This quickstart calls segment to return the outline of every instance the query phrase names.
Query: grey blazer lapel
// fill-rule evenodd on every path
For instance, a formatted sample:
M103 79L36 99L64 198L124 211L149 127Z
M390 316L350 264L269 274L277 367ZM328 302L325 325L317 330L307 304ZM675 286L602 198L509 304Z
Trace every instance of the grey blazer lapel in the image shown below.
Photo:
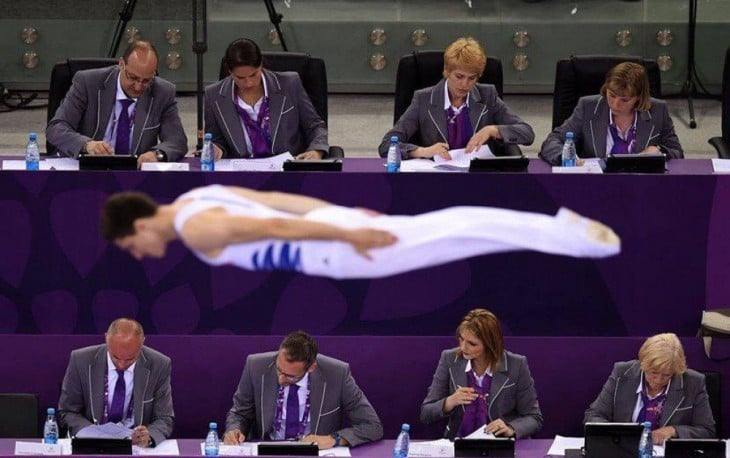
M655 131L656 129L650 111L645 112L639 112L636 127L636 144L635 142L636 153L643 151L649 145L651 137L659 133Z
M135 108L135 116L133 121L132 142L130 146L130 155L138 155L147 151L138 151L140 145L142 134L147 126L149 119L149 114L153 109L154 99L151 88L148 88L138 99Z
M584 142L584 150L586 141L593 148L595 157L603 158L606 157L606 138L608 130L609 120L608 107L605 101L605 98L600 97L594 109L594 112L589 123L590 134L590 138L586 138Z
M616 422L633 422L633 413L635 408L638 395L636 391L641 379L641 372L639 369L638 376L635 372L635 366L628 371L621 375L618 381L618 388L616 389L613 408L614 410L614 416L613 420Z
M503 353L498 369L492 371L492 378L489 393L488 408L489 418L494 419L491 412L493 406L501 394L504 387L510 383L510 380L508 376L508 369L506 353Z
M116 68L109 74L97 92L97 122L93 137L94 140L103 140L110 119L116 103L116 96L117 82L120 69Z
M320 424L322 411L327 385L324 375L321 370L321 369L317 368L309 374L310 380L310 428L312 434L317 434L320 429L329 430Z
M107 374L107 351L106 346L101 346L98 352L96 352L95 357L89 364L88 381L90 387L91 411L92 420L98 423L103 422L105 400L104 399L104 385Z
M276 371L274 367L275 357L266 370L261 376L261 388L260 392L261 398L261 435L260 439L264 440L265 433L269 431L273 424L276 411L278 388L278 384Z
M246 145L242 123L234 104L236 103L233 98L233 89L234 83L232 77L227 77L222 85L215 102L215 108L218 112L222 120L224 128L228 138L228 142L235 148L237 155L244 157L249 155Z
M144 424L144 407L145 395L149 382L150 374L150 370L144 353L141 353L137 361L134 372L133 381L133 413L135 425L140 425Z
M684 381L681 375L674 375L672 378L665 403L658 423L662 426L666 426L671 419L677 409L685 399L683 387L683 383Z
M446 83L446 79L443 79L431 90L430 105L428 109L428 114L431 125L438 133L442 140L444 142L448 143L448 136L446 116L444 109L443 109L445 101L444 94L444 87Z
M269 100L270 114L270 132L272 140L272 153L275 153L278 134L284 108L286 101L286 97L281 88L275 74L264 69L264 77L266 80Z
M470 91L469 108L469 117L474 134L479 130L479 126L482 120L487 114L489 110L486 105L482 102L480 94L475 85Z

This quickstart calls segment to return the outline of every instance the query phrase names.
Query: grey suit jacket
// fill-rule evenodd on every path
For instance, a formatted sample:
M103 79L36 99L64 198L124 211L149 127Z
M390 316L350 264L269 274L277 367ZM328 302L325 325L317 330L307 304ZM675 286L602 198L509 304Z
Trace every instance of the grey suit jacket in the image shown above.
M573 113L563 124L552 131L541 146L540 157L554 165L560 165L562 150L566 132L573 132L578 156L584 158L597 157L606 158L606 144L609 122L609 107L604 97L599 95L581 97ZM658 146L669 158L683 158L683 151L676 134L665 102L657 99L651 99L651 109L647 112L640 112L637 120L636 137L636 145L637 151L642 151L649 146Z
M505 351L497 369L493 371L492 381L489 394L488 414L492 421L500 418L514 429L517 438L529 437L541 429L543 420L534 385L525 356ZM457 356L457 348L443 351L427 395L422 404L420 418L423 423L430 424L448 418L448 423L443 437L453 440L458 432L465 410L464 406L458 406L449 414L443 414L443 406L446 398L455 392L458 387L468 387L467 375L465 371L467 360Z
M672 377L660 421L660 426L674 426L679 438L715 438L715 425L705 386L705 376L691 369L683 374ZM642 376L639 360L617 362L612 371L601 392L585 413L584 422L632 422L637 399L637 389Z
M442 80L434 86L416 91L410 105L393 127L384 136L379 147L379 153L382 158L387 156L391 136L397 136L401 141L400 147L402 159L410 158L410 152L420 146L427 147L439 142L448 142L447 117L444 108L444 87L446 79ZM497 125L505 143L529 145L533 143L535 135L532 128L517 115L500 99L494 85L476 84L469 93L469 116L474 133L486 125ZM404 142L411 138L418 131L423 145L416 145Z
M116 66L104 68L80 71L75 74L72 85L46 130L47 139L63 153L77 158L84 144L91 140L102 141L116 102L117 79L120 69ZM163 150L170 161L177 161L187 153L187 139L179 116L175 95L175 85L157 76L154 81L140 97L137 102L130 147L133 155L139 155L151 150Z
M316 369L310 373L311 390L310 395L311 410L310 415L311 434L328 435L336 431L353 446L382 439L383 431L381 422L372 406L351 375L349 365L342 361L322 355L318 355ZM239 429L247 438L261 440L272 428L276 410L278 387L277 373L275 368L276 352L248 355L237 390L233 398L233 405L226 417L226 430ZM351 427L342 429L343 413L347 418Z
M263 77L266 81L270 105L272 148L274 154L289 152L295 156L306 151L317 150L327 153L329 149L326 126L315 110L296 72L275 72L263 69ZM250 157L250 153L247 148L242 123L233 103L233 88L234 84L232 76L229 76L207 87L205 93L205 131L212 134L212 141L221 148L225 157L231 158Z
M82 427L102 422L104 410L104 382L107 371L107 351L106 344L82 348L72 351L62 385L58 408L58 415L60 424L67 427L71 435L75 435ZM143 347L134 369L133 396L133 413L135 425L145 425L156 444L170 437L174 424L174 415L170 381L171 361L168 357L148 347Z

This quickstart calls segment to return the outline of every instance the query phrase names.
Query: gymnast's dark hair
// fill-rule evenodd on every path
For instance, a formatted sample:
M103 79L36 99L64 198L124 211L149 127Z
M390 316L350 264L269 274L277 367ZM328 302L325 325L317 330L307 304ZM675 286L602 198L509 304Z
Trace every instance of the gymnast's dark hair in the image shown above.
M246 38L241 38L230 43L225 52L224 61L227 68L230 71L237 67L242 66L259 67L263 64L263 59L261 51L258 45L253 40Z
M110 242L131 235L135 234L134 222L138 219L153 216L157 211L158 205L148 195L138 192L122 192L114 195L109 198L105 204L100 221L100 230L103 237Z

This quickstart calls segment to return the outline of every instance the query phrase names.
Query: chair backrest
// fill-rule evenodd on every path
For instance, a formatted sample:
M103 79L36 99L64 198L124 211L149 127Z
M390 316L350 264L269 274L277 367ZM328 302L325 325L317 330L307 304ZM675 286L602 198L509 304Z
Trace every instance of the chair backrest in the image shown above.
M0 393L0 437L5 438L35 438L40 437L39 418L39 400L38 394L20 393Z
M722 81L721 106L721 114L722 118L721 125L721 129L722 137L727 144L730 144L730 46L726 51Z
M555 79L552 126L554 128L562 124L572 113L580 97L598 94L608 71L616 65L622 62L633 62L641 64L646 68L649 80L651 97L661 98L661 77L658 65L654 60L633 56L584 55L560 59L557 63Z
M722 430L722 373L714 371L699 371L705 375L706 390L707 390L709 401L715 423L716 436L721 438Z
M313 57L306 53L290 52L262 52L264 68L274 71L293 71L299 74L303 86L310 98L315 109L326 125L328 121L327 78L326 67L323 58ZM219 74L219 79L223 79L229 75L228 69L222 57Z
M89 69L106 67L117 64L118 59L112 58L70 58L65 61L55 64L52 70L49 88L47 118L47 122L51 121L65 96L72 84L73 78L76 72ZM46 141L47 154L54 154L56 151L56 147Z
M399 119L409 106L416 90L435 85L443 76L444 61L443 56L444 50L426 50L424 51L414 51L410 54L404 55L400 60L397 71L396 82L394 112L394 124ZM501 60L495 57L487 57L487 63L479 81L481 83L494 85L500 97L503 98L503 73Z

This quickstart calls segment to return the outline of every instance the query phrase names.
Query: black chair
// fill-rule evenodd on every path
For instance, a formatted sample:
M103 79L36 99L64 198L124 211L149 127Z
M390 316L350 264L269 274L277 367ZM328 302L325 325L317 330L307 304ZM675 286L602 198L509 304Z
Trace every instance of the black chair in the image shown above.
M274 71L293 71L299 74L302 84L310 99L315 109L324 122L328 125L328 90L326 68L323 58L313 57L306 53L288 52L262 52L263 58L263 64L266 69ZM327 158L344 158L344 150L338 146L330 146ZM220 65L219 80L229 76L229 70L226 65L223 57Z
M715 371L698 371L705 375L706 389L708 394L709 402L715 422L716 437L720 438L722 433L722 373Z
M633 56L583 55L560 59L557 63L555 79L552 127L560 126L572 113L577 104L580 97L598 94L604 82L607 72L616 65L622 62L635 62L643 65L646 69L649 80L651 97L661 98L661 77L659 68L656 61Z
M20 393L0 393L0 437L5 438L36 438L40 437L39 418L39 403L38 394Z
M437 84L443 78L444 60L443 55L445 51L433 50L426 50L422 51L415 51L402 57L399 62L396 79L394 111L394 123L396 123L411 103L415 91ZM488 57L485 68L479 79L479 83L494 85L500 98L503 98L503 73L501 59L494 57ZM517 145L501 145L490 141L490 146L497 155L522 156L522 152ZM417 132L408 142L415 144L421 144L420 136Z
M70 58L65 61L55 64L52 70L49 91L48 100L47 123L51 121L65 96L72 84L73 77L78 71L90 69L106 67L117 64L118 59L112 58ZM47 154L56 154L57 148L48 141L46 143L46 150Z
M730 159L730 47L726 52L722 82L722 93L721 98L722 108L721 113L722 117L721 124L721 137L714 137L709 139L709 143L717 150L718 157L724 159Z

